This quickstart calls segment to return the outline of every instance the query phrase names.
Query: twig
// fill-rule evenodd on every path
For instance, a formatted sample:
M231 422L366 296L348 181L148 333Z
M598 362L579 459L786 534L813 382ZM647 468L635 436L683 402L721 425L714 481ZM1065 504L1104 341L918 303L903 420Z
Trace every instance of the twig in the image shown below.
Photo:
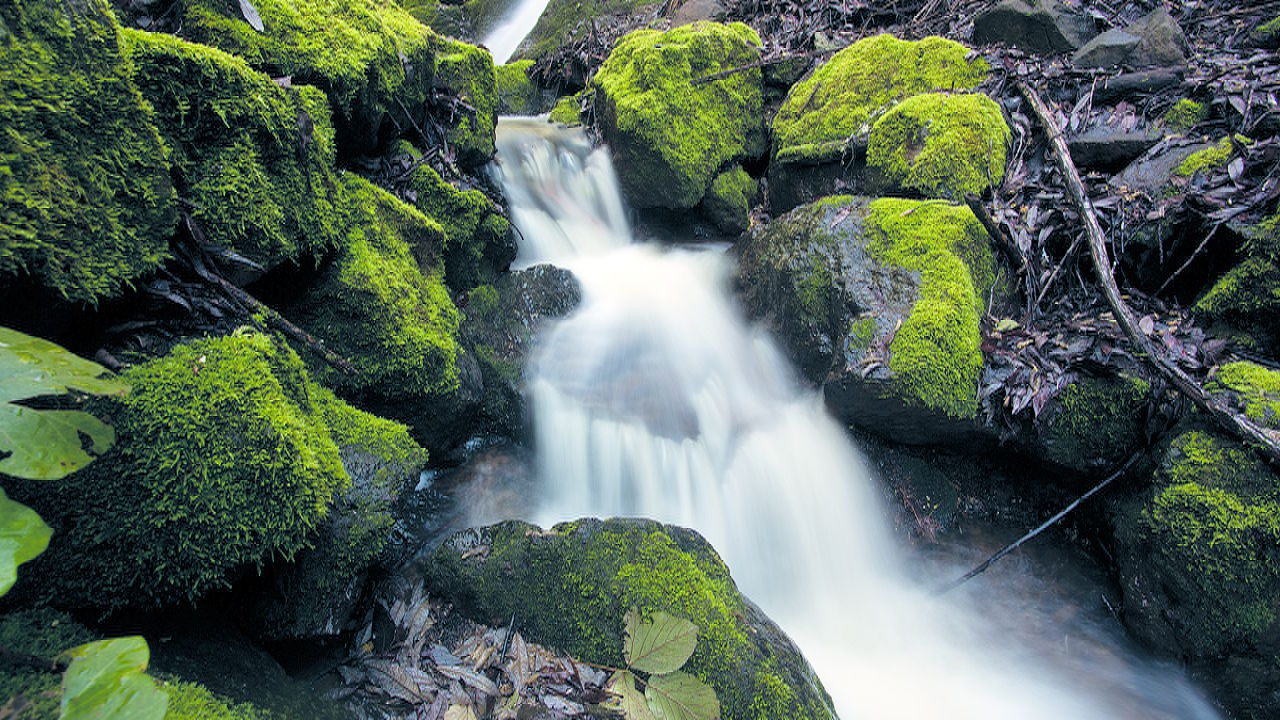
M816 59L837 52L838 48L829 50L787 54L769 58L763 58L759 60L693 79L690 84L695 87L700 85L729 77L740 72L782 63L793 59Z
M1063 267L1075 254L1084 235L1077 235L1060 261L1054 268L1035 300L1034 307L1038 309L1049 290Z
M1156 292L1156 296L1163 292L1180 274L1186 270L1205 248L1212 238L1215 236L1222 224L1220 222L1215 224L1183 264L1167 277L1160 287Z
M1018 266L1019 272L1026 272L1028 267L1027 260L1019 248L999 227L978 196L972 193L967 193L964 198L966 204L986 230L990 238L999 250Z
M986 571L989 567L999 560L1059 521L1086 500L1101 491L1131 467L1141 456L1141 451L1133 454L1122 466L1039 526L1025 534L1013 543L1007 545L959 578L939 588L935 593L939 595L947 593Z
M1224 429L1245 441L1256 445L1270 462L1280 467L1280 446L1257 425L1246 417L1233 413L1207 393L1202 386L1184 372L1152 344L1147 336L1142 333L1132 312L1122 298L1110 268L1111 264L1105 245L1105 236L1084 187L1060 128L1042 99L1024 82L1020 81L1017 86L1045 129L1058 167L1062 173L1068 192L1085 226L1095 273L1117 322L1137 351L1180 391L1211 416Z

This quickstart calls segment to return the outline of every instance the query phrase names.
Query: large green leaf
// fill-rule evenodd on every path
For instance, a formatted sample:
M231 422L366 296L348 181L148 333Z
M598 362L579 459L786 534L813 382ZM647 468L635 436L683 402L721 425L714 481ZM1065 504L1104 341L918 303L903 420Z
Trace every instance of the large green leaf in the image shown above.
M0 595L6 594L16 580L17 566L32 559L44 551L48 544L52 531L33 510L9 498L0 488Z
M642 621L637 610L633 608L624 615L625 631L624 654L628 667L648 673L667 673L680 669L693 653L697 642L698 627L688 620L674 617L664 612L654 612L650 621Z
M114 434L110 427L87 413L67 410L41 410L15 405L15 401L64 393L69 389L96 394L124 393L129 386L118 380L100 377L107 369L71 353L53 343L0 326L0 414L0 452L7 455L0 463L0 473L30 479L58 479L88 464L94 458L85 448L81 438L87 437L90 451L100 455L114 443Z
M683 672L672 673L652 676L646 686L645 695L650 708L657 720L720 720L720 705L713 689L698 678Z
M656 720L649 708L648 702L642 693L636 688L636 676L629 671L622 670L614 673L607 685L605 690L616 698L615 708L627 720Z
M149 651L144 638L133 636L94 642L66 651L74 659L63 676L60 720L105 720L111 718L127 718L131 720L163 720L167 707L168 697L145 672L149 659Z

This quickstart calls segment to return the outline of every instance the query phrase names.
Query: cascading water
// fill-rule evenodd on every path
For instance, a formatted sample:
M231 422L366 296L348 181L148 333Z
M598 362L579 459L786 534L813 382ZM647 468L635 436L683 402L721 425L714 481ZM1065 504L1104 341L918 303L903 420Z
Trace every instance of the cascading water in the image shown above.
M537 21L548 4L548 0L517 0L508 15L486 35L481 43L491 51L495 64L504 64L509 60L525 37Z
M801 389L770 339L740 319L727 293L731 262L713 249L666 250L631 243L605 151L590 149L584 139L533 121L504 120L499 129L499 174L522 237L521 264L550 260L572 270L583 285L583 305L546 334L530 372L540 478L539 504L531 519L545 525L582 516L644 516L697 529L720 551L742 590L766 610L800 645L845 718L1211 718L1217 715L1179 674L1144 664L1096 670L1068 660L1052 663L1016 646L965 603L964 594L935 598L906 580L871 479L857 451L812 393Z

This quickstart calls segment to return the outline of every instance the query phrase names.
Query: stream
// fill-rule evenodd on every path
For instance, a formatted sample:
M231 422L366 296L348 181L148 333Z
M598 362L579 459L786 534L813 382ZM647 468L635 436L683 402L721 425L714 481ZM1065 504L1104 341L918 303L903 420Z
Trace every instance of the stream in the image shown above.
M545 330L528 371L535 435L533 506L520 514L544 526L584 516L641 516L697 529L718 549L740 587L793 637L822 679L842 718L1216 718L1218 714L1180 670L1142 657L1095 596L1079 602L1070 599L1080 585L1056 579L1071 573L1021 559L940 598L913 580L923 562L936 579L954 578L982 554L964 546L923 558L896 542L877 483L847 432L826 413L820 396L802 387L768 334L744 321L731 299L732 258L720 248L665 248L633 242L606 150L590 147L583 135L536 119L502 119L494 173L504 186L522 240L517 266L549 262L571 269L582 284L583 303L572 315Z

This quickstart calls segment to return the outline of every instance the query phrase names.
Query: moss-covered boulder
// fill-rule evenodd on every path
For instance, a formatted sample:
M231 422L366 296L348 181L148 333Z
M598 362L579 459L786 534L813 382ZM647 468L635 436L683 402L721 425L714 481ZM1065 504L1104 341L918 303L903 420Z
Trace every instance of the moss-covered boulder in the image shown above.
M606 521L585 520L557 525L548 532L522 522L508 522L455 536L438 550L426 567L429 589L450 598L464 613L478 621L500 626L515 613L525 636L587 661L622 666L623 614L633 606L643 614L660 611L691 620L699 629L697 646L685 669L714 687L725 720L765 718L813 719L835 717L819 680L787 636L738 590L716 551L696 532L650 521L615 519ZM489 546L487 553L474 551L476 542Z
M905 192L927 197L962 201L967 193L980 195L1003 180L1011 132L998 105L985 95L970 93L926 93L908 98L896 105L875 122L868 141L867 162L871 175L882 190L894 194Z
M653 18L662 4L653 0L595 0L587 4L576 0L549 0L534 26L521 43L514 56L515 59L528 59L537 62L549 60L565 47L571 47L573 42L585 39L589 34L617 26L635 28L638 21L643 26L645 18ZM564 78L571 90L580 89L585 83L586 77L593 68L584 64L566 67L571 76Z
M845 174L848 162L865 149L874 124L898 102L920 93L968 90L977 86L987 76L988 64L980 58L968 59L968 49L955 42L934 36L918 41L906 41L884 34L861 40L839 52L792 87L772 122L773 144L770 171L770 199L775 211L788 209L831 193Z
M1151 484L1115 507L1117 555L1124 598L1124 618L1130 629L1146 642L1189 663L1237 718L1269 718L1280 712L1280 700L1273 691L1280 686L1280 506L1280 477L1253 451L1213 432L1191 428L1172 439L1163 451Z
M269 270L282 262L321 253L339 244L345 236L341 221L344 189L335 170L336 147L330 109L324 94L310 86L283 88L238 58L218 50L163 34L126 30L127 50L137 69L137 85L156 113L157 126L169 146L179 193L194 203L192 213L210 242L229 248Z
M714 178L701 204L703 214L722 232L735 236L747 230L750 224L749 212L757 196L759 185L740 165L735 165Z
M175 196L170 184L166 150L153 124L153 115L134 86L134 67L122 48L120 29L104 0L86 0L77 3L7 2L0 9L0 165L0 279L26 275L68 300L90 304L116 295L159 268L168 254L168 242L177 223Z
M291 0L258 0L254 3L265 30L259 33L245 19L237 5L215 0L190 0L181 4L181 31L184 37L237 55L257 69L321 88L332 102L340 143L347 153L368 152L388 135L413 133L435 89L445 89L458 95L476 111L465 113L449 132L448 141L462 162L480 163L492 155L495 98L491 55L482 49L439 36L395 3L378 0L310 0L302 4Z
M765 321L808 380L825 386L827 401L836 414L873 432L924 443L961 440L979 431L977 382L983 365L979 321L987 307L987 298L1006 295L983 227L966 207L943 202L834 196L796 209L750 232L740 244L739 289L748 314Z
M313 397L338 447L343 467L351 480L350 486L336 495L325 521L313 536L311 547L300 552L292 562L274 564L264 572L254 601L246 605L242 624L262 640L329 638L346 630L362 596L369 572L380 559L395 521L393 509L403 491L416 481L427 460L427 452L412 439L405 425L365 413L336 398L330 390L316 386ZM237 594L247 595L243 585Z
M540 91L527 74L533 65L533 60L522 60L495 67L497 99L497 112L506 115L534 115L540 111Z
M1083 474L1099 475L1117 466L1145 444L1144 426L1141 421L1152 398L1152 385L1141 377L1120 374L1113 376L1082 376L1074 380L1050 400L1036 421L1036 431L1030 439L1037 445L1031 450L1037 458Z
M549 112L548 121L571 127L581 125L582 99L580 93L560 98Z
M1194 310L1199 319L1210 326L1215 334L1227 337L1244 348L1272 356L1280 356L1280 211L1250 231L1242 249L1238 262L1217 280L1195 303Z
M409 173L406 179L407 197L419 211L439 224L444 234L439 253L444 265L444 278L453 293L462 293L482 283L491 283L510 266L517 253L510 224L491 200L477 188L461 189L448 182L428 164L420 163L421 153L408 142L400 141L387 154L387 161L391 167L402 167Z
M757 34L746 25L699 22L664 32L643 29L624 36L594 77L595 107L602 134L613 152L623 192L635 207L686 209L698 205L717 173L733 162L762 155L765 150L765 130L762 116L761 73L756 67L713 81L694 84L696 80L730 68L744 67L758 60L761 42Z
M35 509L54 529L53 541L14 588L16 592L70 607L147 607L193 601L276 558L290 558L306 546L326 515L332 497L349 483L301 360L292 351L261 334L244 331L228 337L196 341L176 347L168 355L128 370L122 378L133 387L126 397L101 400L94 410L114 427L118 442L105 456L60 482L5 481L10 495Z
M1225 364L1217 368L1207 388L1211 394L1223 397L1259 426L1272 430L1280 430L1280 373L1249 361L1238 361Z
M406 0L400 4L416 19L440 33L465 41L476 43L482 41L489 32L495 28L516 4L516 0L438 0Z

